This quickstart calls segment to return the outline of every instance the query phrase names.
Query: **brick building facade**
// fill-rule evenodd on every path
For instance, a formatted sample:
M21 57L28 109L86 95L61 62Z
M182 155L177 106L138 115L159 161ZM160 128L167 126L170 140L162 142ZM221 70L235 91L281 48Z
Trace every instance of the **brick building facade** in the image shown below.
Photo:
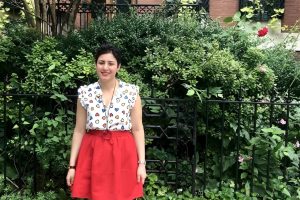
M298 20L298 26L300 30L300 0L285 0L285 11L283 19L283 25L285 25L292 26L296 24Z

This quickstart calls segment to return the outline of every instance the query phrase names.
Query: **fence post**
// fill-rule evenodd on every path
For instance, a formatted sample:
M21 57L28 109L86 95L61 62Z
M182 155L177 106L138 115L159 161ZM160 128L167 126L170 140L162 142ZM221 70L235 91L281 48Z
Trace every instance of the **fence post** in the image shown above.
M254 167L255 155L255 145L253 145L252 150L252 156L251 169L251 173L250 190L250 194L254 193L253 192L253 188L254 180L253 182L254 176L254 169L255 165ZM257 115L258 107L257 98L256 96L254 102L254 106L253 123L253 132L251 138L252 136L252 138L256 136L257 126L257 122L256 124L257 119Z
M240 85L238 97L238 121L236 133L236 162L235 183L235 191L237 191L239 182L239 159L240 141L240 137L241 115L241 111L242 103L241 105L242 100L242 96L241 98L242 92L242 86Z
M208 119L208 115L209 99L209 87L207 87L207 95L205 99L206 104L205 105L205 112L206 122L205 135L205 139L204 156L204 183L203 192L206 188L206 177L207 173L206 169L207 161L207 157L208 141L208 126L209 124Z
M197 109L196 109L194 109L193 126L193 133L192 137L194 152L193 150L194 159L193 157L192 172L192 195L195 195L196 190L195 192L196 175L197 159L197 154L196 156L197 150ZM196 108L197 108L197 105L198 101L194 100L194 105L196 105Z
M221 150L220 163L220 179L219 190L223 189L222 188L223 170L223 158L224 150L223 146L224 140L224 134L225 118L225 104L224 99L221 103L222 118L221 119L221 148L220 152Z
M291 100L290 97L290 90L288 90L288 93L287 98L285 104L286 102L286 119L285 130L284 141L285 147L287 147L288 141L289 127L289 123L290 107ZM284 157L283 164L283 176L285 181L287 181L286 173L287 159L288 158Z
M268 149L267 154L267 178L266 189L269 190L270 178L270 161L271 151L272 150ZM273 119L274 107L274 97L272 94L271 98L270 103L271 108L270 106L269 126L272 127L273 123Z
M7 129L6 119L7 105L7 87L8 77L7 74L4 80L4 84L3 101L3 119L4 125L3 132L4 130L3 139L3 152L4 150L3 159L3 169L4 181L4 187L5 189L7 185L6 182L6 178L7 176L6 172L7 152Z

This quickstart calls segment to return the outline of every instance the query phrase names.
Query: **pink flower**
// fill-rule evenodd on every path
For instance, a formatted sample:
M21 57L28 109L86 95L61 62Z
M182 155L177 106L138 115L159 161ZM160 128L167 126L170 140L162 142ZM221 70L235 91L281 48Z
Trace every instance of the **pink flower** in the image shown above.
M295 146L295 147L299 148L300 146L300 142L298 141L296 141Z
M282 118L279 122L280 124L285 125L286 123L287 122L283 119Z
M242 163L244 160L245 159L241 156L239 156L238 162Z
M268 28L266 27L261 28L263 29L258 30L258 34L257 32L258 37L262 37L266 35L268 32Z

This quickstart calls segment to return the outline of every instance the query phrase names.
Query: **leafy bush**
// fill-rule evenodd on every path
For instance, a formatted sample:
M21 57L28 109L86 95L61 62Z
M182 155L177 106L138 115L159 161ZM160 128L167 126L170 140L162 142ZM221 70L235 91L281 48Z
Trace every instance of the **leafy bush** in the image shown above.
M0 44L0 49L2 49L0 55L0 71L1 77L7 74L16 73L21 77L24 77L25 72L20 69L26 62L25 55L30 54L32 46L34 42L40 39L40 34L36 31L23 25L21 22L16 21L12 21L6 25L5 30L3 36L1 33L0 39L1 37Z
M0 197L0 200L5 200L9 199L18 200L46 200L44 199L51 200L57 200L57 195L53 192L48 192L46 193L40 192L36 194L38 195L23 195L20 193L6 194Z
M21 188L32 185L32 179L27 180L18 177L17 171L22 169L24 177L31 177L35 165L38 175L39 191L56 191L57 196L65 185L64 178L74 119L74 99L65 94L76 94L77 86L97 81L92 55L93 51L104 41L112 42L119 46L124 52L122 67L118 74L119 79L138 84L141 89L141 96L146 97L154 91L156 97L168 97L185 98L186 91L191 96L196 94L201 98L213 99L246 100L269 101L267 94L271 91L285 92L289 88L296 97L298 89L297 69L292 67L300 64L293 60L292 53L278 47L271 49L258 49L257 37L234 27L222 28L214 22L195 19L191 17L165 18L149 15L141 16L131 15L116 15L111 21L100 17L90 25L87 30L77 31L67 36L37 40L25 34L23 47L20 55L12 53L22 34L15 34L17 39L8 34L1 42L1 64L6 63L18 57L9 74L10 79L6 92L49 94L46 98L38 97L19 98L7 97L8 140L7 147L9 171L9 178ZM165 149L156 148L154 140L147 140L147 156L164 161L180 157L184 160L175 167L180 174L167 177L163 175L157 176L150 174L145 199L203 199L201 195L194 197L190 194L190 175L186 175L191 171L190 156L195 156L197 160L197 181L196 186L199 190L204 187L203 146L207 152L206 164L207 187L203 195L211 199L249 199L249 178L251 174L258 183L255 187L254 199L265 195L269 197L282 198L299 195L299 180L296 173L295 165L299 162L296 158L299 153L291 142L283 145L283 136L262 131L255 136L253 132L253 105L242 105L236 104L224 105L216 103L205 104L200 102L191 107L197 111L197 155L191 155L190 149L180 152L176 148L182 147L167 143L167 140L159 140ZM256 130L267 130L271 123L283 129L287 127L278 125L278 119L286 117L286 108L277 106L271 111L270 107L258 104ZM165 110L156 104L156 108L147 108L151 114L158 114L161 110L165 111L159 119L162 128L180 126L180 133L190 133L190 128L183 119L178 125L176 119L186 115L185 111L180 110L177 117L175 107ZM288 140L293 142L299 135L299 116L300 110L294 106L290 111L289 131ZM215 189L221 177L220 170L221 165L219 151L220 147L224 147L223 180L229 180L222 185L221 190ZM266 188L266 152L270 148L270 160L272 173L270 173L270 187ZM286 183L281 179L283 175L281 161L287 160L290 182ZM254 152L263 159L254 162L254 175L251 171L250 164L254 146L258 149ZM240 181L237 186L239 192L234 190L231 181L235 174L237 164ZM165 180L177 178L180 183L177 191ZM240 136L240 155L236 151L236 135L239 130ZM154 135L159 131L153 129L145 131L147 135ZM245 162L240 163L236 160L237 156L244 156ZM30 161L36 152L36 164ZM204 133L207 133L208 143L206 147ZM186 148L193 148L192 144L184 144ZM15 158L16 148L18 152L19 159ZM276 96L280 100L284 100L284 96ZM224 128L220 123L224 118ZM19 198L20 194L16 194L13 198ZM224 133L223 144L220 138ZM272 112L274 119L269 119ZM3 119L3 113L0 113L0 118ZM19 111L23 114L19 119ZM149 118L150 123L156 121ZM152 100L154 104L160 101ZM174 170L172 165L168 170ZM239 116L242 121L238 123ZM144 100L144 104L150 103ZM26 160L26 166L22 161Z
M265 56L264 61L274 72L277 78L276 81L276 86L279 92L282 94L286 95L286 94L289 90L293 96L299 97L300 95L300 78L299 80L300 72L300 62L295 59L294 54L291 50L286 49L284 46L280 45L279 46L275 46L274 48L267 49L263 52L265 52Z

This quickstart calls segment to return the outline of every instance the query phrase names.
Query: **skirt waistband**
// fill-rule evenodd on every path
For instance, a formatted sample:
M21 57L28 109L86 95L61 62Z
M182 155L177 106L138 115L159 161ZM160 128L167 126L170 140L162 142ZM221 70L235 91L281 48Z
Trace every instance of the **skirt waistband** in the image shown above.
M120 130L116 131L106 130L90 130L86 132L87 134L92 135L98 136L104 139L109 141L112 145L114 142L114 138L122 137L127 136L128 136L129 133L131 136L131 132L127 130L123 131L118 131Z

